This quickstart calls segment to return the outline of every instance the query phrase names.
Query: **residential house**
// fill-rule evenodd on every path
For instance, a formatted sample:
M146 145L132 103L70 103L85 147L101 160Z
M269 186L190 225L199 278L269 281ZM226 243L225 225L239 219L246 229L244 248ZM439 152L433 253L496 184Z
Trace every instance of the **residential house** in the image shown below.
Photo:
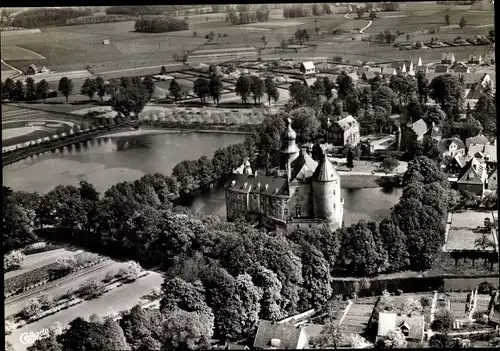
M305 61L307 62L302 62L299 69L300 69L300 71L303 75L314 74L316 73L316 71L314 63L311 61Z
M466 150L465 149L465 145L461 139L456 137L450 137L452 138L448 138L441 140L438 144L438 148L440 152L443 157L453 157L458 154L463 155L461 156L465 155Z
M355 146L359 144L360 140L360 129L359 124L353 116L349 115L345 117L332 122L328 139L330 143L334 146L343 146L348 145Z
M377 340L382 337L386 336L392 330L400 329L403 334L408 341L422 342L424 337L424 331L425 323L424 316L419 314L404 315L396 313L380 312L379 315L378 321Z
M455 154L453 157L448 160L444 167L444 171L445 173L454 174L459 174L466 164L468 159L467 157L460 154Z
M397 75L397 72L395 68L389 67L384 67L382 70L381 74L386 77L391 77L389 76Z
M382 68L380 67L363 66L359 68L358 73L361 76L366 73L371 72L375 74L379 74L382 72Z
M254 342L253 347L257 349L304 349L308 344L309 339L303 327L296 327L291 324L274 322L265 320L260 320Z
M317 79L318 78L305 78L304 81L305 81L305 85L309 87L313 86Z
M478 55L474 53L474 54L469 55L468 62L468 63L473 64L481 64L483 63L483 59L481 55Z
M415 73L419 73L420 72L426 74L430 73L429 72L429 68L426 66L417 66L415 70Z
M482 196L487 185L488 180L487 175L486 165L475 157L472 157L467 163L458 175L458 179L456 183L457 190L462 191L468 191L473 193L478 196Z
M440 73L444 74L448 73L449 70L449 66L447 65L443 65L443 64L441 65L436 65L435 69L435 73Z
M454 53L443 53L441 59L441 64L445 64L452 65L456 62Z
M482 74L470 74L464 75L463 81L466 88L465 95L465 100L475 99L479 99L484 93L487 88L493 88L494 83L490 75L486 73Z
M459 73L470 73L470 69L469 68L466 64L462 62L458 62L453 68L454 72Z
M109 45L110 44L110 40L108 39L104 39L103 42L104 45Z
M438 142L442 140L442 132L439 128L439 127L434 124L434 122L432 122L432 126L430 135L432 140L436 142Z
M489 142L488 138L483 135L484 134L479 134L479 135L472 137L466 139L465 144L466 148L469 149L472 144L486 145L490 143Z
M376 73L372 72L366 72L361 75L362 80L367 81L372 79L376 77L377 75Z
M497 176L497 167L495 167L493 171L489 174L488 178L487 189L490 190L497 190L498 181Z
M33 75L38 73L38 69L36 65L32 64L30 64L26 72L27 75Z

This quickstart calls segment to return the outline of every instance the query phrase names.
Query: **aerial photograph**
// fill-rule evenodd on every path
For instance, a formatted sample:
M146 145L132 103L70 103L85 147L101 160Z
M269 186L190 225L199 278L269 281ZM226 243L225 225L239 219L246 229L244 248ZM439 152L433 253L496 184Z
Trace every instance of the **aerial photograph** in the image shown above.
M315 349L500 348L500 320L495 33L494 0L322 3L259 3L108 6L0 7L5 351L91 351Z

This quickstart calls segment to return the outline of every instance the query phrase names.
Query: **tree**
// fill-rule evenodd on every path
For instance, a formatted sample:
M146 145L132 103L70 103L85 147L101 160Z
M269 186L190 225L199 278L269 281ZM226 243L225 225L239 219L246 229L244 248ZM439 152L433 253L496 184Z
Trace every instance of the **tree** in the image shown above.
M200 99L200 103L204 104L206 103L206 99L205 101L206 96L210 94L209 80L203 78L199 78L194 82L193 91Z
M310 103L312 99L311 95L310 90L308 87L303 84L299 82L293 82L290 86L289 90L290 98L291 102L292 102L294 107L298 107L306 105L310 105Z
M465 17L462 16L459 22L459 26L461 30L462 29L466 26L467 22L465 18Z
M209 347L211 339L213 335L213 328L214 324L213 317L197 312L189 312L181 310L175 310L167 316L164 325L164 344L166 349L187 349L192 350L201 349L205 349Z
M241 75L238 79L236 83L236 87L235 88L236 94L240 96L242 100L242 103L247 104L248 97L250 96L252 84L252 81L250 77L246 75Z
M4 250L10 250L25 246L27 244L33 243L36 239L36 237L33 233L35 222L30 219L27 209L22 206L15 197L14 194L10 188L3 186L3 238Z
M380 222L379 229L385 248L387 249L389 262L389 270L395 272L403 270L410 264L408 251L406 245L406 236L390 218L386 218Z
M165 66L163 64L162 68L161 66L160 75L166 75L167 71Z
M382 86L373 92L372 99L372 103L374 107L377 106L384 108L390 116L394 102L396 98L396 95L392 89L386 86Z
M302 261L302 275L304 279L302 294L302 306L301 310L307 310L311 308L320 308L329 300L332 294L330 270L330 267L323 255L318 249L307 243L302 244L302 253L301 257Z
M30 319L38 315L42 312L42 306L38 300L39 299L33 298L27 302L27 303L20 313L23 318L28 319Z
M136 120L138 119L138 114L143 110L145 106L148 101L148 96L149 94L145 87L142 84L138 85L128 85L128 83L125 87L121 87L118 91L113 94L110 100L111 106L114 111L118 112L127 117L134 115Z
M301 107L290 111L288 116L292 121L292 128L296 131L297 135L297 142L300 143L313 142L318 137L321 126L319 119L316 116L314 109L307 107ZM287 116L283 116L284 120Z
M329 15L333 13L332 12L330 5L326 3L325 2L322 6L323 10L324 13Z
M313 16L317 16L321 15L321 13L317 4L315 2L312 6L312 12Z
M148 93L148 99L150 100L152 98L155 91L155 84L153 80L150 76L146 76L142 82L142 83L147 91Z
M105 289L104 284L99 280L95 278L92 278L81 284L79 288L79 292L82 296L90 298L93 298L99 296L104 293Z
M41 216L44 219L52 218L58 226L67 228L80 230L84 228L87 220L87 215L84 204L80 196L80 192L75 186L65 186L59 185L44 196L41 203L42 211L43 212Z
M374 21L377 17L376 13L372 11L371 13L370 11L369 18L369 19L373 21L373 19Z
M97 86L95 80L91 79L92 78L87 78L81 88L80 93L89 97L90 101L93 98L97 91Z
M430 105L432 106L427 106L426 111L423 117L424 120L429 127L433 125L433 124L437 126L442 126L446 119L446 115L442 109L437 105Z
M455 348L457 343L448 333L442 333L440 334L436 334L432 336L429 340L429 347L434 348Z
M32 100L36 99L37 95L36 92L36 85L33 78L29 77L26 80L26 99L31 101Z
M391 172L399 166L399 161L393 157L389 156L384 158L381 164L381 168L385 171L383 172L389 173Z
M376 344L375 348L384 348L382 349L393 348L402 349L406 348L408 343L406 340L406 338L399 328L396 330L391 330L384 336L379 339Z
M430 89L429 97L436 101L449 118L453 120L458 118L463 104L464 93L464 89L458 78L449 74L434 77L429 86L429 91Z
M134 261L129 261L127 267L122 270L121 270L119 274L125 278L130 281L135 281L139 276L142 272L143 270L139 263L138 263Z
M223 85L221 80L219 76L213 75L210 79L209 86L210 94L212 97L215 103L219 104L221 94L223 89Z
M71 94L73 90L73 85L72 80L67 78L68 77L62 77L59 82L58 86L58 90L66 99L66 103L68 103L68 99Z
M489 86L483 93L477 102L471 114L481 125L484 129L484 133L490 135L496 135L497 128L496 125L497 124L496 117L496 94L492 94L492 90Z
M197 37L198 34L197 31L193 31L193 37Z
M39 81L36 87L36 93L37 97L43 99L43 100L45 104L45 101L48 96L48 91L49 87L48 82L44 79L43 79Z
M26 95L25 88L21 80L17 80L15 84L15 86L13 94L14 100L21 101L22 101L25 99Z
M205 290L202 283L200 281L196 281L193 283L187 282L180 277L176 277L169 280L164 280L162 287L162 293L163 297L160 303L160 310L165 314L178 309L189 312L196 312L203 313L208 315L212 313L210 308L207 305L205 301Z
M271 105L271 99L275 100L275 105L279 97L279 92L272 78L266 78L264 82L266 91L268 98L269 105Z
M46 338L37 338L33 345L30 346L26 349L29 351L36 351L40 350L47 351L63 351L62 345L57 341L57 335L53 330L49 331L49 336Z
M348 148L347 155L347 162L346 164L348 168L352 171L352 168L354 168L354 162L353 164L354 159L354 155L352 149L350 148Z
M476 136L481 133L483 129L480 122L474 118L469 116L463 124L459 134L461 138L465 140L465 139Z
M174 79L170 82L169 92L172 96L173 95L175 102L176 102L182 98L182 89L178 82Z
M444 17L446 25L447 26L449 26L451 22L450 19L450 15L448 14L447 13Z
M10 78L8 78L4 81L6 82L2 82L1 89L1 96L2 100L6 100L8 99L12 100L13 93L15 89L15 85L13 80Z
M4 271L6 272L20 268L24 262L25 258L25 256L21 251L17 250L13 250L4 256Z
M361 19L365 12L365 8L360 6L356 10L356 12L358 19Z
M56 260L54 269L51 271L57 276L61 276L66 275L73 271L76 267L77 261L76 263L76 259L72 256L62 256L64 257L60 257Z
M451 312L446 310L447 311L441 311L437 313L436 314L434 321L432 323L432 330L435 331L441 332L450 330L452 328L454 319L452 314Z
M254 103L257 104L257 100L258 101L260 105L260 100L263 95L264 95L266 87L265 86L263 81L257 76L251 76L251 93L254 99Z

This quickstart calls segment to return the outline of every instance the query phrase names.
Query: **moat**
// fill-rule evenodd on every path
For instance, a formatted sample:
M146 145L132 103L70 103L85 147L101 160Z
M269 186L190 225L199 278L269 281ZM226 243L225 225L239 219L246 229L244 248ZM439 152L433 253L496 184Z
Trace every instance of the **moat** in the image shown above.
M244 141L245 135L214 133L168 133L164 134L102 138L60 149L26 159L3 168L3 177L4 185L19 190L47 192L57 185L77 185L81 179L92 183L101 194L115 183L135 180L148 173L161 173L170 174L175 165L185 159L196 159L203 155L211 158L216 149ZM397 188L387 191L380 188L367 188L363 189L341 189L344 200L344 225L349 225L362 219L369 220L382 220L389 212L391 207L398 202L402 190ZM216 214L224 218L226 214L225 207L224 189L219 187L194 199L190 205L193 210L206 214Z

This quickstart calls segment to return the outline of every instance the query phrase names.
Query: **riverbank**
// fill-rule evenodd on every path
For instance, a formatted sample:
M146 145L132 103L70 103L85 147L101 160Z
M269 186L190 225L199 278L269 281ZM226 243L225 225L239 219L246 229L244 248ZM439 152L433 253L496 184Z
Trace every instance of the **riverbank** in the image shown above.
M145 135L152 135L174 133L209 133L230 134L234 134L249 135L252 133L250 132L233 130L229 129L200 129L192 128L188 126L185 128L165 127L161 127L141 126L140 129L135 130L110 132L100 136L96 137L96 139L100 138L113 137L123 137Z

